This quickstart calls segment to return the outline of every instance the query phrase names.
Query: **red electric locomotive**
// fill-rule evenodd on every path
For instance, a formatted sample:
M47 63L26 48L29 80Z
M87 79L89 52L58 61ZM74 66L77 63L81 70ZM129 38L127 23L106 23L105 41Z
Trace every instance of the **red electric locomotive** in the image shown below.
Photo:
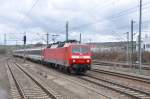
M42 48L26 49L26 58L34 60L41 61L44 63L47 63L56 68L61 70L65 70L72 73L76 73L81 74L79 73L84 73L88 70L90 70L91 66L91 55L90 46L89 46L85 44L80 44L77 42L73 40L66 42L59 42L51 44L45 48L44 49ZM19 56L19 55L23 56L23 50L18 50L16 51L15 52L15 56Z
M70 43L60 42L61 43L57 42L59 43L53 44L47 48L45 50L44 48L43 55L43 61L49 62L51 63L55 63L55 67L58 68L62 69L66 69L70 72L74 72L78 73L85 72L91 68L91 54L90 47L88 45L82 44L72 43L68 42Z

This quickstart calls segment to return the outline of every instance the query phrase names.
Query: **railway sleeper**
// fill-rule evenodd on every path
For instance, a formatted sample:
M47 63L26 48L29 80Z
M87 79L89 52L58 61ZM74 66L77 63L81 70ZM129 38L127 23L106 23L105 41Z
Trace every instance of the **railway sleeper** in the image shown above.
M43 88L46 92L51 93L49 95L53 97L51 98L58 99L62 99L63 97L48 87L48 85L46 84L38 78L37 77L32 75L30 72L25 69L22 68L19 64L15 63L22 71L26 74L34 81L39 85L42 87L42 90ZM41 85L42 85L43 86L41 86ZM57 97L58 96L60 97Z
M102 83L103 81L102 79L102 82L97 81L99 82L95 81L97 82L94 81L94 82L91 80L89 80L85 78L84 79L97 85L98 85L110 88L111 89L119 92L124 93L133 97L138 98L136 99L141 99L140 95L143 96L149 96L149 95L142 93L138 91L139 92L135 92L131 90L124 87L125 86L120 86L120 84L118 85L113 86L115 85L113 84L108 84L112 82ZM134 93L139 93L135 95ZM94 78L95 78L95 77L94 76Z
M126 90L127 89L131 91L131 90L138 91L138 93L144 94L148 96L150 96L150 93L146 91L141 90L127 85L121 84L117 82L110 81L106 79L104 79L106 80L95 77L93 77L94 79L101 80L108 83L112 83L112 85L116 85L121 87L122 89ZM91 77L92 77L92 76L91 75ZM128 87L129 87L129 88L128 89Z

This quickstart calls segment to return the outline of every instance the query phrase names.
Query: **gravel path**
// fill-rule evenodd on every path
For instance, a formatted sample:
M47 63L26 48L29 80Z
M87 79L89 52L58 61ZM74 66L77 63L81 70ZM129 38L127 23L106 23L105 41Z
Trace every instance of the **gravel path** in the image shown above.
M141 74L140 72L139 74L139 69L131 68L126 68L114 66L110 66L98 65L92 65L92 69L93 68L99 69L98 68L102 69L100 68L105 69L112 70L125 72L129 73L133 73L139 75L140 74L141 75L150 76L150 70L142 70Z
M109 96L108 97L103 95L103 93L100 93L99 90L95 90L95 89L90 87L83 83L81 83L75 80L78 78L74 77L72 77L68 75L66 75L62 73L57 72L57 71L43 66L39 64L37 64L30 62L26 62L28 63L24 64L26 68L30 71L35 72L37 76L44 81L48 82L49 86L54 90L61 94L64 98L65 99L113 99L111 98L108 98ZM23 65L21 61L20 60L19 58L17 62ZM73 79L68 78L69 79L68 80L64 78L67 78L67 77L71 77ZM113 98L114 99L120 99L118 98ZM42 77L39 76L41 75ZM73 78L77 78L75 79Z
M8 79L6 70L5 65L6 57L1 55L0 56L0 99L8 99L9 87L9 80Z

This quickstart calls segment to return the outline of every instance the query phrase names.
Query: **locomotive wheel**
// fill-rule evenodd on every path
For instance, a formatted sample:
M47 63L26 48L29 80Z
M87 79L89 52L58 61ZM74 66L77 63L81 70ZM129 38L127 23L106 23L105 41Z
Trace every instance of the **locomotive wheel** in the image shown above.
M63 66L62 65L58 65L60 66L58 67L60 71L63 71Z
M76 73L76 69L71 67L70 68L70 72L71 74L75 74Z
M64 67L63 71L66 73L70 73L69 67Z
M75 70L75 74L79 75L80 74L81 74L80 68Z

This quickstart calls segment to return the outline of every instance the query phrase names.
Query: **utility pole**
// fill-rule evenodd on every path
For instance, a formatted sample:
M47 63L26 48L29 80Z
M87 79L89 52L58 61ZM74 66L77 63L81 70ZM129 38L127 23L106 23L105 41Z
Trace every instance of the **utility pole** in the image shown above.
M6 32L4 35L4 48L6 51L6 42L7 44L6 36Z
M139 71L141 74L141 68L142 70L141 63L142 65L142 60L141 55L142 57L141 44L141 37L142 23L142 0L140 0L140 7L139 11L140 9L139 14Z
M17 49L17 39L16 41L16 51Z
M26 60L26 50L25 52L26 46L26 34L25 32L23 37L24 45L24 64Z
M48 31L46 35L47 37L47 46L49 43L49 35Z
M129 64L129 32L125 33L127 34L127 64Z
M79 43L81 44L82 39L81 34L80 32L80 39Z
M133 69L133 25L134 21L132 19L131 24L131 66Z
M68 26L69 24L67 20L66 25L66 43L68 40Z

